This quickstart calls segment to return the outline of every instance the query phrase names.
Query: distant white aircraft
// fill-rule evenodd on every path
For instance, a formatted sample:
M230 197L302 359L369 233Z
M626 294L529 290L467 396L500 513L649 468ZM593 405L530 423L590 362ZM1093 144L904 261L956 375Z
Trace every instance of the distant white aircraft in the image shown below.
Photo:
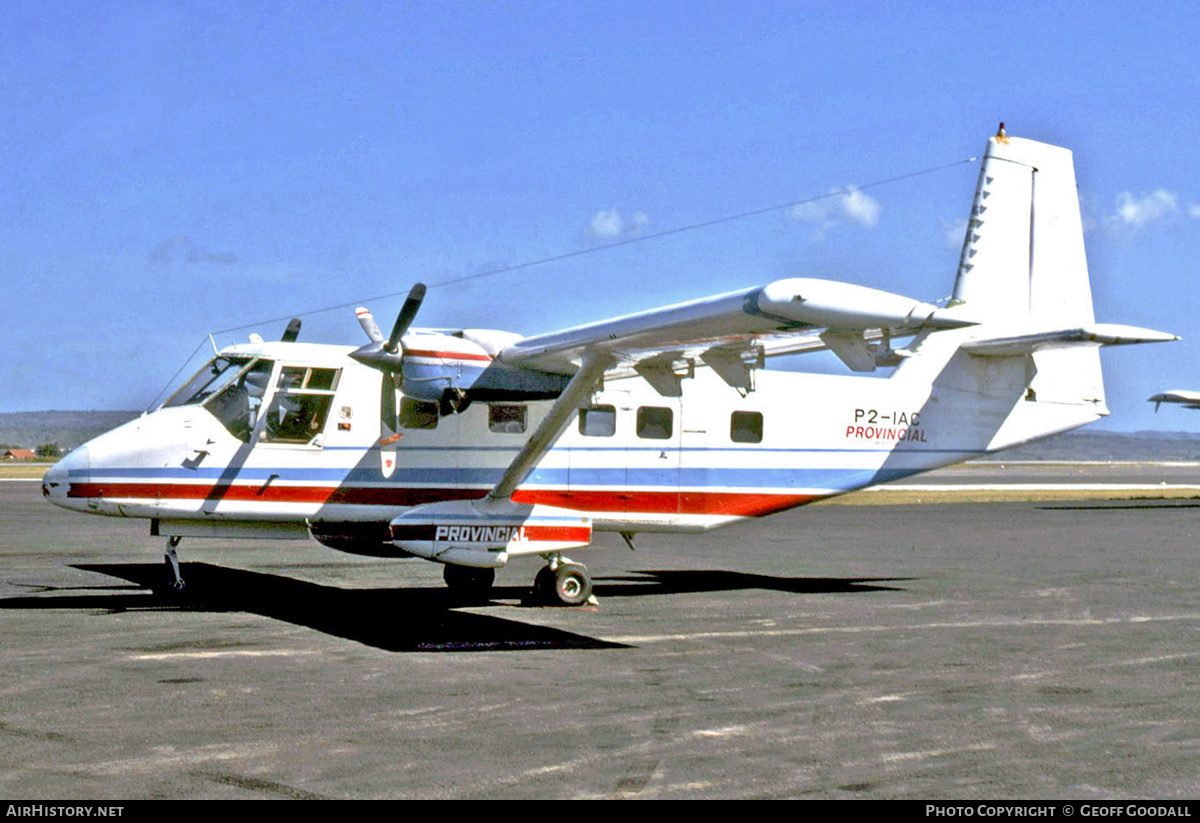
M1148 398L1149 402L1154 402L1156 413L1162 403L1180 404L1189 409L1200 409L1200 392L1194 391L1176 390L1160 393Z
M448 586L475 594L487 593L497 568L522 555L544 559L533 588L547 600L578 605L592 592L588 570L563 554L589 545L595 530L621 533L630 543L637 532L700 532L1076 429L1107 414L1099 353L1100 346L1174 340L1170 333L1095 323L1071 151L999 133L988 141L951 299L946 307L846 283L798 277L532 337L487 330L410 329L426 290L416 285L386 339L367 310L357 312L370 343L358 348L296 342L296 324L276 343L257 340L225 349L158 409L85 444L46 472L43 493L54 504L83 512L150 519L151 533L165 537L173 583L182 586L175 548L182 537L315 538L330 547L373 556L418 557L442 563ZM767 357L830 349L854 375L807 374L763 369ZM870 374L880 366L895 368L886 378Z

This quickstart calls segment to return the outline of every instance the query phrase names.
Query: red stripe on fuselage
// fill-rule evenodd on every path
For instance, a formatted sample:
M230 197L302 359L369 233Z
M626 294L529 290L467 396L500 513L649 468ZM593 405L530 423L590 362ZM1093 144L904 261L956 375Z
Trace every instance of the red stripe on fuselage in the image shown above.
M101 498L156 501L194 501L198 500L281 503L360 505L406 507L447 500L479 499L487 494L487 489L323 486L253 485L209 485L170 483L72 483L68 491L69 498ZM547 505L588 512L652 514L693 514L731 516L761 516L806 504L821 497L813 494L773 494L756 492L654 491L575 491L544 489L518 490L512 498L518 503Z
M470 537L470 532L475 529L483 533L489 529L512 529L519 533L521 539L529 541L590 543L592 534L591 528L586 526L546 526L514 524L510 526L479 527L462 524L439 526L435 524L408 525L392 525L390 531L391 537L396 540L407 541L422 541L495 543L482 537ZM450 536L438 537L439 529L444 532L446 528L462 530Z

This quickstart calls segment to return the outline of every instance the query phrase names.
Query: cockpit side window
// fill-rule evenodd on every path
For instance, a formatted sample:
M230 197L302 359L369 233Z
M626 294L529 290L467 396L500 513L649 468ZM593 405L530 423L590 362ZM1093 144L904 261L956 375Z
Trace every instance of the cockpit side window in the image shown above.
M298 366L283 366L274 395L266 414L266 424L260 438L264 442L303 444L316 444L325 427L341 370Z
M273 361L259 359L234 374L233 379L225 381L212 392L205 391L204 407L209 411L235 436L244 442L248 442L256 424L264 395L273 369Z

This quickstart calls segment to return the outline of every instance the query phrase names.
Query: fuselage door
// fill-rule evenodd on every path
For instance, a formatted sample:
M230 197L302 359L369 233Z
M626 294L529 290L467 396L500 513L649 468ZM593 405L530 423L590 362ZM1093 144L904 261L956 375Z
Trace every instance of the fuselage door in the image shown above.
M602 510L623 512L628 510L628 442L632 434L630 421L631 409L628 391L608 390L594 397L594 402L580 409L570 438L568 478L569 499L562 504L592 510Z
M633 434L627 460L627 511L633 513L678 514L680 479L680 451L682 432L681 404L678 398L658 396L652 399L647 398L632 409L631 419Z
M606 389L588 406L580 410L576 432L571 442L569 480L570 497L587 510L629 513L675 514L678 510L681 430L681 406L677 398L632 393L621 389Z

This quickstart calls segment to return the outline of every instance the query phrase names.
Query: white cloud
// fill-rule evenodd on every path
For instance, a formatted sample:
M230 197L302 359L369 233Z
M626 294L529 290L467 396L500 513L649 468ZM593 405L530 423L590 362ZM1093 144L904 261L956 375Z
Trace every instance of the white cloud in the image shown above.
M1189 217L1193 219L1200 219L1200 204L1190 203L1187 212Z
M959 248L963 245L969 221L965 217L956 221L944 224L944 235L947 246L951 248Z
M1128 191L1118 194L1116 213L1108 218L1109 226L1139 230L1150 223L1174 216L1180 213L1176 194L1160 187L1155 192L1134 194Z
M228 266L238 264L238 255L228 252L213 252L202 248L187 235L176 235L156 245L152 250L147 260L148 267L153 268L169 267L176 263L199 264L214 264Z
M833 190L828 196L794 206L785 213L789 219L818 224L821 234L825 230L836 225L847 223L873 228L878 224L882 208L881 203L853 186L849 186L843 189Z
M624 225L624 219L617 208L606 211L595 212L591 219L588 231L592 237L603 239L610 239L620 235Z
M840 200L845 217L852 222L868 227L874 227L878 224L882 206L880 202L856 189L849 188L844 198Z
M628 218L616 207L609 210L599 211L592 215L586 232L591 238L603 240L611 240L626 236L638 236L650 225L650 216L644 212L636 211Z

